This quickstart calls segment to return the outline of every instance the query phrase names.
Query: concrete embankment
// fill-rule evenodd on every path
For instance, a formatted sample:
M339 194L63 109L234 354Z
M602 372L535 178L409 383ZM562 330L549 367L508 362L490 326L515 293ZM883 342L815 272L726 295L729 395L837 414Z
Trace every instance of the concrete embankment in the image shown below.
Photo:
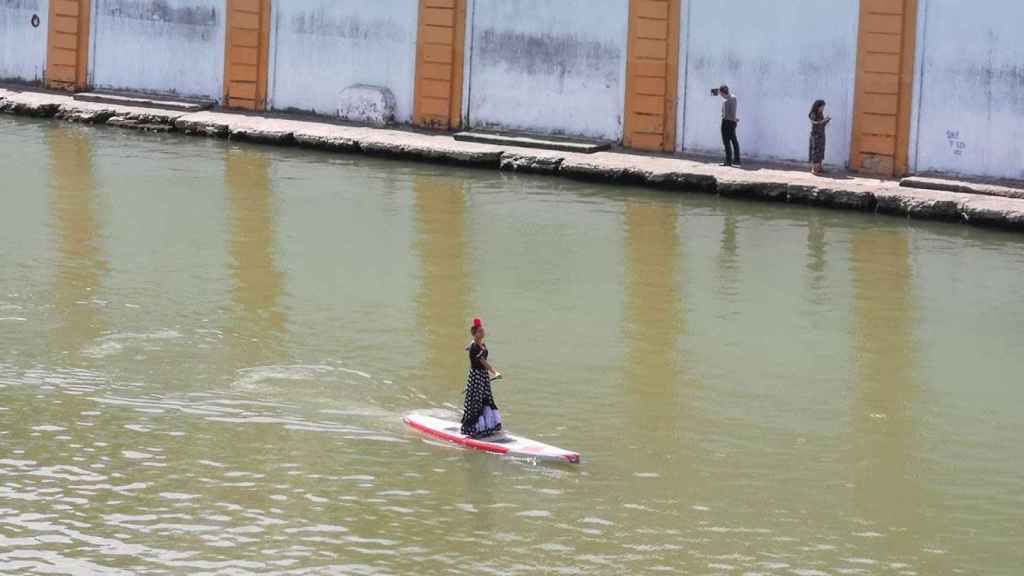
M640 155L613 151L585 154L457 141L447 134L338 125L304 120L211 111L187 112L80 101L61 94L0 89L0 112L149 131L170 132L252 141L280 145L291 145L352 153L361 153L555 175L581 179L642 185L688 192L703 192L734 198L784 202L891 215L924 220L957 221L980 226L990 226L1024 230L1024 199L902 187L897 181L845 176L817 177L801 171L772 168L736 169L675 157Z

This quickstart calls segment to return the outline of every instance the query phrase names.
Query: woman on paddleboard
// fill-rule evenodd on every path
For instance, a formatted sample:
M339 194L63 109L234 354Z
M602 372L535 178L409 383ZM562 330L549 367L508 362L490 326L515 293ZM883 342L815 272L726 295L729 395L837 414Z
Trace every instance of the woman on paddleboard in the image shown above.
M491 388L491 381L501 376L488 361L488 350L484 342L485 331L480 318L475 318L470 330L473 340L466 349L469 355L470 365L465 392L464 411L461 423L461 434L473 437L485 437L499 432L502 427L500 414L494 400Z

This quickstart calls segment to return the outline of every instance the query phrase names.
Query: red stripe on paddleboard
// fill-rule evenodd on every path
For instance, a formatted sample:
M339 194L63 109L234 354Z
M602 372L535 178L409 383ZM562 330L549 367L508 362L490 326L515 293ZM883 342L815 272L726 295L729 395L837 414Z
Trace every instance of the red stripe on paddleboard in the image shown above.
M457 444L493 453L504 454L508 453L508 448L503 446L483 442L462 436L452 434L439 430L431 428L411 420L407 417L402 418L407 425L428 435Z

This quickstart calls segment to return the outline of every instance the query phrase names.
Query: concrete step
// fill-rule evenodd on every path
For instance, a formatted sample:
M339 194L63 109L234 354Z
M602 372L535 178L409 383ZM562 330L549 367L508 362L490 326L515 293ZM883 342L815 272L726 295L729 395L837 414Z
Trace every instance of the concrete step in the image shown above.
M932 177L913 176L901 179L900 187L924 189L951 192L1024 199L1024 187L1017 187L987 183L970 182L952 179Z
M535 148L589 154L609 149L611 144L607 142L592 141L546 137L533 135L487 132L479 131L467 131L454 134L453 139L460 141L506 146L512 146L528 148Z
M158 108L168 110L184 112L196 112L209 109L215 105L215 101L207 100L181 99L169 97L129 93L100 92L99 91L75 93L73 99L80 101L137 107Z

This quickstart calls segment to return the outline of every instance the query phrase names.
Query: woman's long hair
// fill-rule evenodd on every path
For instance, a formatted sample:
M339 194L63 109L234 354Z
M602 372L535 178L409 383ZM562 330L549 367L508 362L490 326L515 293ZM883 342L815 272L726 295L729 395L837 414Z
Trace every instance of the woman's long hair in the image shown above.
M809 114L809 118L813 120L821 120L823 115L821 110L827 103L822 99L817 99L813 104Z

